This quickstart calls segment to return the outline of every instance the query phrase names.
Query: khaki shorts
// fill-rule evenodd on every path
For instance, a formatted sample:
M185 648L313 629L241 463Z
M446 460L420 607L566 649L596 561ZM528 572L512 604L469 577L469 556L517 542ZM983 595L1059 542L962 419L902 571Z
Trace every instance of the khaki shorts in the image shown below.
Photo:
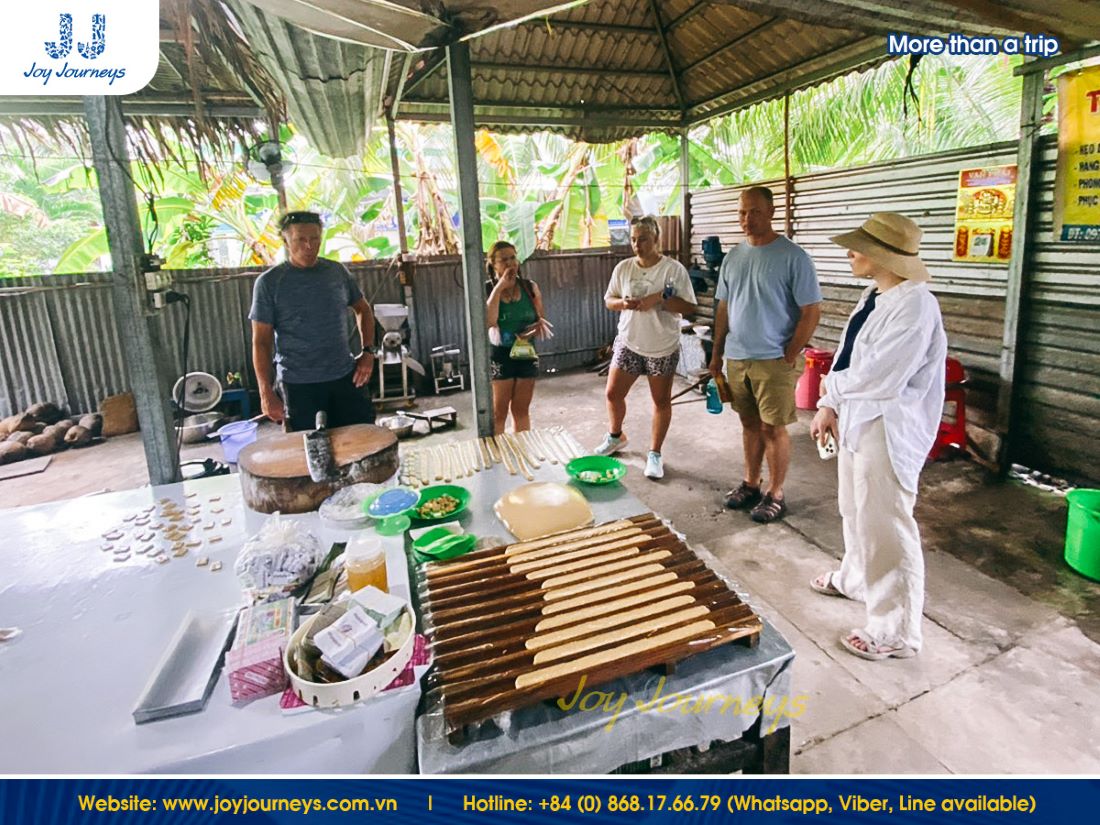
M732 396L732 408L744 418L758 418L764 423L775 427L793 423L797 420L795 398L795 387L803 369L797 359L795 367L790 366L783 358L766 360L726 360L726 373Z

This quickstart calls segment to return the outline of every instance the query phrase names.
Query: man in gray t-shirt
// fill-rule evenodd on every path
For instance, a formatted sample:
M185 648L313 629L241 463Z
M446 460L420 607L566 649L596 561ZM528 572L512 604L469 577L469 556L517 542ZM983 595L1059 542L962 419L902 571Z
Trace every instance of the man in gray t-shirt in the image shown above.
M253 364L258 380L262 411L275 422L284 422L288 431L313 429L317 412L324 409L331 427L374 422L374 412L367 385L373 370L374 319L372 309L346 268L338 262L318 257L321 237L321 216L311 212L290 212L279 222L289 259L264 272L255 283L250 317L253 336ZM357 357L350 352L347 331L347 308L354 312L363 350ZM271 371L274 362L282 398L277 392Z
M783 517L787 508L782 488L791 457L787 425L795 421L795 386L804 366L799 355L819 323L822 298L813 262L804 250L772 229L774 210L771 190L754 186L741 194L738 217L747 239L727 254L721 267L717 286L713 351L709 369L716 378L722 374L723 355L733 404L742 422L745 475L741 485L726 495L726 506L735 509L751 508L752 520L765 524ZM762 484L762 467L766 457L770 479L766 490Z

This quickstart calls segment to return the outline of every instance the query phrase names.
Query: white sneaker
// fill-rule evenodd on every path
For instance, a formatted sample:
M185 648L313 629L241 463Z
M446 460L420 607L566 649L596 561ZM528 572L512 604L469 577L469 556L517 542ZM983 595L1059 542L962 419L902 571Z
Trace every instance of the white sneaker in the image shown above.
M660 453L651 450L648 454L646 465L644 472L645 477L652 479L662 479L664 474L662 457Z
M625 434L618 437L614 437L608 433L600 444L595 449L593 454L601 456L607 456L612 455L620 451L626 445L628 440Z

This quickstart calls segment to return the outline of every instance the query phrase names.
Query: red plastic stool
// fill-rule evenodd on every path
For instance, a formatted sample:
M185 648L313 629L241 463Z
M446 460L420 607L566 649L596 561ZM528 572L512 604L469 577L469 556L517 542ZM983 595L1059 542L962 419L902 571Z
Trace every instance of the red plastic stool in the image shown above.
M961 361L947 356L946 363L945 411L944 417L939 426L937 436L928 459L934 461L944 456L945 452L952 450L965 451L967 444L966 421L966 392L965 385L968 380ZM948 413L948 405L954 408Z

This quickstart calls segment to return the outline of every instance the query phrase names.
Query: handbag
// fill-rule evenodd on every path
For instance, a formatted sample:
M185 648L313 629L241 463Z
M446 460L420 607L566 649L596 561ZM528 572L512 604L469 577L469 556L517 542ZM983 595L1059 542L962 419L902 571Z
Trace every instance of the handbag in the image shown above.
M537 360L538 357L536 349L531 341L517 336L512 346L509 354L510 358L517 360Z

